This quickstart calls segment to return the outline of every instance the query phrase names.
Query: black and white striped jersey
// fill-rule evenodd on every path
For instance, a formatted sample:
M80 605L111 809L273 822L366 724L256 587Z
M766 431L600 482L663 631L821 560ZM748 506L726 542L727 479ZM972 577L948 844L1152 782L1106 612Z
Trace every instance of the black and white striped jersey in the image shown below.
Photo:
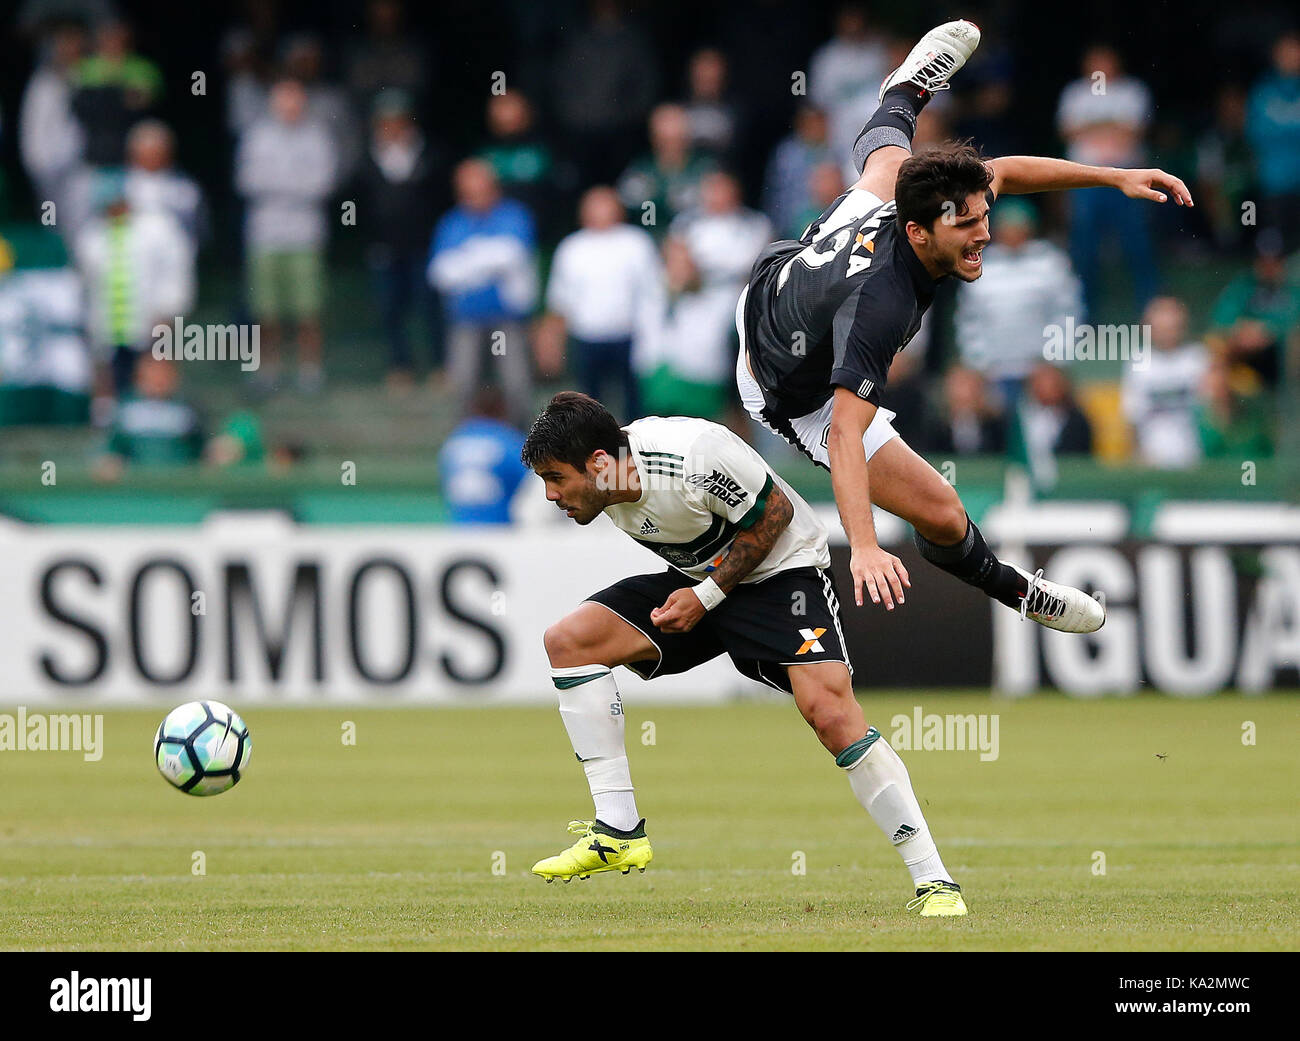
M768 554L741 583L756 583L779 571L808 566L827 568L830 563L826 529L809 505L767 465L760 455L726 427L705 420L686 417L647 417L624 427L643 491L638 501L610 505L603 511L615 525L675 568L700 581L717 567L736 536L759 520L773 485L779 485L794 507L794 516Z
M744 338L754 376L762 388L768 415L776 419L793 419L818 410L833 394L835 386L843 386L878 406L893 358L915 335L933 298L935 284L896 225L894 206L861 189L851 189L838 198L797 240L776 241L761 254L753 266L743 315Z

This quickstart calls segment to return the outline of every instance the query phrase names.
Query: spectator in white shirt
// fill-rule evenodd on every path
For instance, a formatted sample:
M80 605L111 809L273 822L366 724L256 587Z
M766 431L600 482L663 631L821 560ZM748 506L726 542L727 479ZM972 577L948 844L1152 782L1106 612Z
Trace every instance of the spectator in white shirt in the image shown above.
M976 370L992 384L1002 408L1015 408L1026 376L1043 359L1045 327L1063 326L1067 318L1081 319L1082 306L1079 283L1063 250L1036 235L1036 214L1030 205L1017 197L1000 200L991 220L992 243L983 250L984 275L977 281L959 286L955 314L955 331L964 364Z
M772 237L771 224L763 214L743 206L741 187L735 176L725 171L715 171L705 175L701 181L699 206L677 217L669 229L669 235L685 242L699 271L702 284L705 288L724 287L733 291L732 308L748 278L753 262Z
M1152 118L1151 92L1142 81L1124 74L1118 52L1107 44L1090 47L1082 56L1082 77L1067 85L1060 96L1057 115L1058 131L1068 144L1067 155L1073 161L1098 166L1131 168L1141 166L1146 159L1144 138ZM1083 282L1085 300L1092 315L1096 316L1102 245L1113 236L1132 279L1138 309L1142 309L1156 293L1159 279L1147 219L1149 206L1108 188L1077 189L1070 193L1070 246L1072 258Z
M546 298L547 313L538 326L538 355L545 371L558 372L567 331L570 364L582 391L609 404L621 394L626 422L640 417L640 406L632 363L658 313L663 292L660 261L652 238L644 229L624 223L625 210L614 188L599 185L586 191L580 203L580 230L568 235L559 245L553 258Z
M1151 92L1142 81L1124 73L1118 53L1109 45L1097 45L1086 50L1081 63L1081 77L1068 84L1061 94L1057 114L1058 128L1068 144L1068 159L1090 165L1132 167L1141 165L1145 157L1144 137L1152 116Z
M157 119L147 119L134 124L127 135L125 149L127 162L124 189L133 210L140 212L163 210L171 214L185 231L193 249L197 251L200 239L206 235L206 215L202 191L194 180L173 167L174 136L166 124ZM93 197L101 170L83 165L69 181L68 193L74 226L80 228L94 213Z
M719 301L725 294L702 288L699 272L683 239L671 237L663 244L667 293L655 336L648 341L648 349L637 359L642 399L648 415L687 415L720 422L730 402L732 382L720 368L731 352L719 355L718 343L726 343L718 328Z
M202 192L194 180L173 167L174 136L166 124L156 120L147 120L136 124L128 135L127 144L128 167L126 177L125 190L132 209L138 212L162 210L170 213L185 231L195 250L204 231L205 218Z
M679 216L670 227L665 252L668 262L670 291L659 334L653 342L653 348L637 360L644 390L653 401L652 412L666 412L670 403L680 403L671 412L713 418L731 400L737 348L734 320L736 304L756 256L772 238L771 224L765 216L743 206L739 182L729 173L718 171L707 174L700 183L700 207Z
M830 127L829 139L832 154L851 168L852 145L878 104L877 97L881 83L891 69L887 43L870 29L865 11L860 4L846 4L838 11L835 21L835 37L813 53L809 68L809 94L814 103L828 114Z
M18 129L21 158L41 204L53 202L56 225L69 241L75 240L78 215L69 196L70 186L82 164L84 135L71 107L72 90L69 80L72 70L81 59L85 49L85 32L80 26L70 24L54 30L43 44L44 57L29 81L22 98ZM83 209L80 215L83 221L87 215Z
M1122 388L1123 407L1126 417L1135 429L1139 458L1147 465L1164 469L1188 468L1201 462L1202 450L1197 420L1199 389L1209 362L1208 352L1203 344L1186 340L1188 313L1185 304L1176 298L1166 296L1153 299L1143 315L1143 323L1149 330L1151 352L1146 365L1130 364L1125 373Z
M193 304L195 288L194 257L183 230L170 214L160 211L133 212L128 202L120 174L100 173L95 187L99 215L79 232L75 245L75 260L86 287L89 340L98 359L102 364L99 397L110 397L105 376L111 374L112 388L119 396L132 386L137 359L152 344L155 325L170 325Z
M282 322L296 322L298 341L298 379L301 390L314 393L322 385L320 316L324 297L324 255L327 233L325 202L336 183L337 155L329 130L306 117L307 96L301 83L285 78L272 88L268 115L254 123L241 140L236 163L236 188L247 199L246 240L252 313L261 326L262 367L258 377L265 389L274 389L277 383Z
M335 143L338 183L346 181L355 170L364 152L364 135L347 89L325 75L326 59L324 45L320 38L310 33L300 33L290 37L283 46L283 66L289 76L301 83L306 94L306 117L326 128Z

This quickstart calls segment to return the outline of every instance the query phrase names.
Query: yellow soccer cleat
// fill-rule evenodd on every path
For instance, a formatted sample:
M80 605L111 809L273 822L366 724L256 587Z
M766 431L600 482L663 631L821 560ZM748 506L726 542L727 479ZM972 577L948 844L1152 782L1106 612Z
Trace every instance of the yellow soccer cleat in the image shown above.
M945 917L966 916L968 912L961 894L960 886L955 883L947 881L933 881L925 884L916 890L916 897L905 906L910 910L921 907L921 917Z
M544 859L533 866L532 871L550 883L558 878L568 883L574 876L584 880L594 873L617 870L626 875L634 867L643 873L653 857L652 849L644 828L645 822L643 818L631 832L617 832L598 821L570 821L568 831L581 836L573 846L555 856Z

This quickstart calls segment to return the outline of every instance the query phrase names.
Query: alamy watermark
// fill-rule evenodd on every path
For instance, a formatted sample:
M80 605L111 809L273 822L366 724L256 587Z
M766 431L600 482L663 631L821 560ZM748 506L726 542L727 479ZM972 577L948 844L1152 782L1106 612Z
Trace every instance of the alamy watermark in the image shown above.
M188 323L179 315L172 324L157 324L151 330L153 338L152 353L157 360L172 361L239 361L242 371L256 371L260 366L260 326L239 324L204 324Z
M81 977L78 971L72 971L68 977L57 977L51 980L49 1007L52 1012L97 1012L130 1013L133 1021L144 1022L151 1018L151 978L121 978Z
M16 713L0 713L0 751L82 751L84 761L98 762L103 756L103 729L104 719L102 714L28 713L25 706L18 706Z
M1047 324L1043 329L1043 358L1053 363L1092 361L1124 361L1140 371L1149 367L1152 355L1151 327L1147 325L1098 325L1087 323L1076 324L1072 316L1068 316L1063 323Z
M900 713L891 718L890 745L897 751L978 751L980 762L996 761L999 756L999 736L1000 718L998 714L950 714L924 713L921 705L915 705L911 715Z

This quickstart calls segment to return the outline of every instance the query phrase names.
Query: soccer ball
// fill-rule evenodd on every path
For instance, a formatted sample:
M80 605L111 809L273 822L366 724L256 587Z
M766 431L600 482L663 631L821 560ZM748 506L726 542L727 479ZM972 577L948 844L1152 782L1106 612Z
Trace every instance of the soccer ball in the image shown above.
M216 795L229 789L238 782L250 759L252 747L248 729L240 717L224 704L214 701L196 701L179 706L167 715L158 729L154 742L155 763L163 777L182 792L198 796Z

